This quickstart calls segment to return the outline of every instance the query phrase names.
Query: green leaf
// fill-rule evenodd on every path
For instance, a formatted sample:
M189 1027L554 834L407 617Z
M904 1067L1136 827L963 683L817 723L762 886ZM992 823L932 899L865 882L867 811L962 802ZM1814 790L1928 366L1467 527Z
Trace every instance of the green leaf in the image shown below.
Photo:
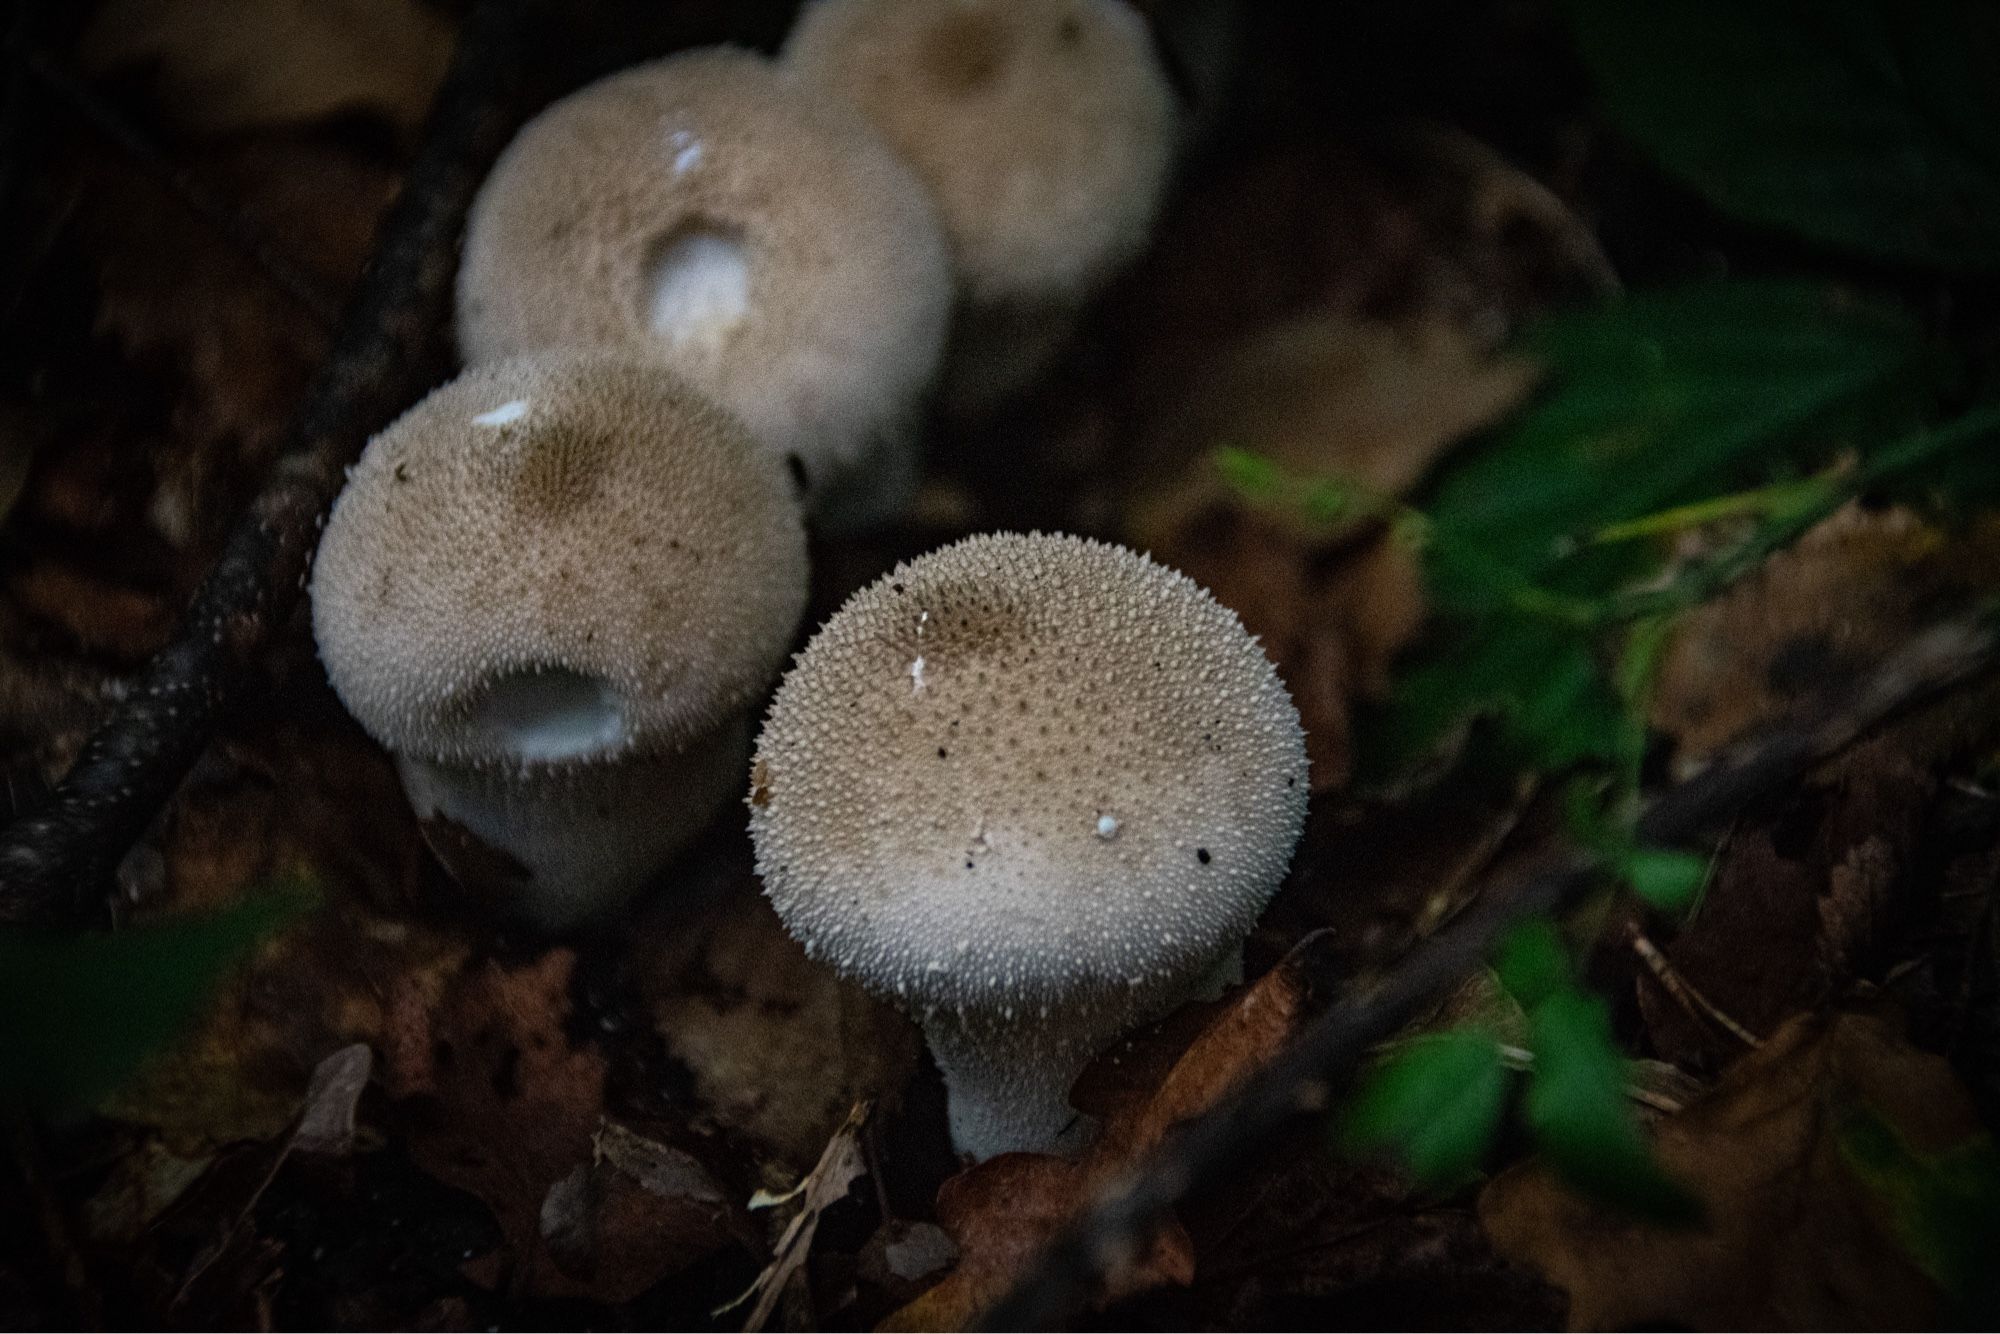
M1993 1264L1993 1240L2000 1235L2000 1150L1984 1135L1942 1154L1928 1155L1917 1153L1892 1126L1873 1113L1856 1108L1843 1117L1839 1135L1843 1156L1859 1177L1889 1205L1899 1236L1909 1254L1950 1299L1954 1309L1950 1327L1991 1328L2000 1317L2000 1269Z
M1490 561L1533 581L1614 525L1726 490L1735 472L1759 463L1767 473L1809 426L1825 430L1832 414L1904 401L1907 381L1924 353L1920 331L1904 314L1855 301L1833 288L1817 284L1760 282L1704 285L1639 296L1597 311L1565 317L1543 327L1526 350L1550 365L1544 394L1448 473L1427 506L1432 528L1459 575ZM1598 587L1630 577L1633 553L1598 546L1591 559L1605 563Z
M1699 855L1668 849L1638 848L1626 853L1619 867L1620 874L1640 897L1661 912L1677 915L1684 913L1693 906L1707 878L1709 860Z
M224 912L110 933L76 933L35 930L0 931L0 1100L19 1099L47 1115L84 1111L120 1086L147 1057L174 1039L196 1015L224 974L268 934L309 906L312 897L298 890L260 894Z
M1626 1099L1626 1062L1614 1044L1604 1002L1568 988L1548 995L1530 1010L1530 1039L1537 1063L1524 1101L1525 1116L1542 1155L1573 1188L1661 1222L1689 1222L1699 1214L1698 1204L1659 1167Z
M1534 1007L1551 996L1572 989L1571 972L1567 951L1555 926L1545 919L1534 919L1516 927L1500 942L1495 955L1494 968L1502 983L1523 1007Z
M1448 649L1421 657L1399 678L1383 711L1363 717L1362 750L1371 773L1403 771L1429 755L1471 718L1490 717L1496 722L1495 742L1506 759L1554 771L1586 760L1620 760L1644 747L1643 727L1625 705L1597 658L1594 637L1585 629L1531 617L1493 617L1468 625Z
M1388 1055L1367 1077L1349 1109L1343 1132L1344 1142L1353 1150L1366 1152L1393 1151L1418 1181L1440 1189L1461 1182L1480 1165L1492 1143L1504 1111L1508 1079L1498 1044L1490 1034L1464 1029L1414 1039Z
M1988 274L2000 269L2000 10L1975 0L1568 0L1577 46L1615 123L1670 172L1734 216L1876 258Z

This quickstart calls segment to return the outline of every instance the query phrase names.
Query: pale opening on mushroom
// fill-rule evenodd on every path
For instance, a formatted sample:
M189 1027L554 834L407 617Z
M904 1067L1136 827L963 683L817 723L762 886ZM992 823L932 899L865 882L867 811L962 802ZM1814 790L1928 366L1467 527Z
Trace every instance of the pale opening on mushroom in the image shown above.
M495 681L474 708L474 721L510 747L525 762L550 762L580 759L616 748L625 739L626 723L613 687L602 679L562 669L517 673Z
M750 314L751 256L740 229L711 225L695 225L677 229L661 241L647 259L643 284L647 325L655 334L674 344L718 342L744 323Z

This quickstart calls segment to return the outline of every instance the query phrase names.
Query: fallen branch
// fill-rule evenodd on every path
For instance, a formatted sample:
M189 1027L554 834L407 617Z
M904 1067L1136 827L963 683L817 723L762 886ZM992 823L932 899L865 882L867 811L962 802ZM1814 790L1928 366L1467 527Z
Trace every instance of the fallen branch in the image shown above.
M1177 1202L1251 1159L1295 1118L1326 1111L1375 1047L1419 1017L1482 961L1507 930L1532 916L1556 912L1602 882L1598 869L1582 853L1570 853L1514 891L1490 895L1408 954L1392 971L1316 1018L1285 1053L1201 1117L1180 1129L1159 1151L1109 1188L1046 1247L1009 1294L981 1317L977 1328L1001 1330L1055 1328L1096 1298L1104 1278L1137 1256ZM2000 619L1990 614L1937 627L1911 640L1856 691L1814 723L1785 731L1724 756L1707 771L1653 798L1639 820L1638 835L1644 844L1679 845L1717 827L1746 804L1841 750L1870 729L1952 686L1991 672L2000 660Z

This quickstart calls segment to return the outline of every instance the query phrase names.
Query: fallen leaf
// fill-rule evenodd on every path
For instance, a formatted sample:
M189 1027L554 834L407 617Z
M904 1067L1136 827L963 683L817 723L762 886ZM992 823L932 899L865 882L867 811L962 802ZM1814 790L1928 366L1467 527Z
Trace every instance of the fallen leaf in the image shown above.
M340 1049L320 1062L309 1081L304 1106L292 1138L293 1151L327 1157L344 1157L354 1149L358 1103L370 1080L374 1065L373 1049L362 1042Z
M417 0L239 0L222 7L203 0L115 0L101 9L80 43L80 56L87 70L100 76L147 68L155 73L164 109L185 128L211 134L318 121L343 113L368 112L407 132L427 110L452 48L452 28L435 10Z
M1481 1218L1501 1251L1541 1270L1570 1296L1570 1328L1928 1328L1938 1313L1939 1294L1899 1244L1888 1203L1861 1183L1842 1149L1842 1126L1857 1105L1878 1116L1920 1152L1937 1153L1961 1144L1978 1131L1978 1119L1946 1062L1910 1047L1896 1026L1876 1016L1796 1017L1730 1070L1710 1094L1655 1127L1660 1165L1701 1199L1706 1224L1680 1231L1648 1225L1581 1199L1534 1162L1512 1169L1489 1184L1480 1199Z
M734 1237L748 1236L747 1226L722 1187L693 1154L649 1138L624 1125L606 1121L596 1136L594 1161L580 1165L549 1189L541 1207L539 1223L543 1242L566 1284L544 1274L535 1285L540 1295L573 1297L613 1305L633 1301L659 1282L713 1253Z
M1012 1287L1041 1248L1099 1190L1143 1160L1177 1124L1199 1115L1280 1049L1311 1010L1321 988L1316 979L1327 938L1308 937L1274 969L1221 1007L1206 1007L1212 1017L1173 1060L1161 1061L1180 1023L1173 1019L1100 1058L1100 1062L1151 1070L1165 1064L1164 1078L1141 1097L1145 1077L1085 1075L1079 1083L1079 1108L1104 1117L1105 1125L1090 1149L1076 1161L1037 1154L1002 1154L947 1180L938 1197L939 1219L960 1249L959 1263L944 1280L892 1316L880 1328L902 1330L963 1328ZM1178 1222L1170 1222L1111 1276L1100 1301L1115 1301L1167 1285L1186 1285L1194 1279L1194 1249L1186 1231Z
M79 1214L85 1234L96 1243L108 1245L133 1243L154 1220L200 1178L214 1159L209 1155L185 1157L173 1152L156 1135L147 1134L137 1145L119 1156L104 1184L85 1202Z
M1663 652L1652 695L1650 722L1674 740L1674 769L1684 776L1698 771L1719 751L1756 729L1776 726L1823 706L1914 632L2000 586L2000 524L1984 522L1954 539L1905 508L1874 512L1853 504L1829 518L1725 594L1681 619Z
M492 1209L508 1245L507 1260L531 1290L569 1286L544 1247L541 1214L552 1187L590 1162L603 1105L605 1062L597 1048L574 1044L564 1029L570 1012L568 987L576 959L573 952L558 947L516 967L489 960L474 960L447 981L436 1000L405 986L390 999L391 1021L384 1045L383 1084L396 1103L402 1136L413 1158L432 1176L477 1196Z
M691 923L683 915L665 914L641 924L639 930L670 932L693 957L677 961L669 949L636 954L649 964L640 981L648 1010L671 1055L692 1071L701 1123L749 1144L768 1185L795 1179L812 1165L856 1101L893 1096L916 1066L920 1040L909 1021L806 957L744 870L746 882L731 886L705 917Z
M868 1172L859 1137L873 1106L865 1102L854 1105L843 1125L829 1141L815 1167L786 1198L799 1198L798 1208L778 1240L772 1259L743 1297L714 1314L720 1315L746 1302L754 1302L742 1328L746 1331L763 1330L789 1282L805 1267L822 1214L845 1198L854 1183Z

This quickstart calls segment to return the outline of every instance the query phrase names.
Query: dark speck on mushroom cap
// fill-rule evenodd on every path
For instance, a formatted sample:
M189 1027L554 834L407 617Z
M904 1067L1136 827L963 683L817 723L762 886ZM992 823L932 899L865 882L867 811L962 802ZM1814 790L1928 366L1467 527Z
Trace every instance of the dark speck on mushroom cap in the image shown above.
M1306 757L1298 715L1272 666L1234 614L1184 576L1124 548L1066 536L1004 534L972 538L904 565L854 597L820 630L781 685L759 742L751 825L766 893L807 950L874 988L914 1004L983 1009L1069 1003L1081 995L1167 995L1239 942L1280 882L1304 818Z
M314 564L311 595L316 640L334 686L356 719L385 747L414 759L473 767L520 765L519 752L478 722L495 682L543 681L565 699L601 689L615 704L617 733L581 761L677 751L753 704L781 662L803 607L807 564L802 524L780 464L753 444L740 423L652 364L612 354L559 355L478 366L429 396L371 441L329 518Z

